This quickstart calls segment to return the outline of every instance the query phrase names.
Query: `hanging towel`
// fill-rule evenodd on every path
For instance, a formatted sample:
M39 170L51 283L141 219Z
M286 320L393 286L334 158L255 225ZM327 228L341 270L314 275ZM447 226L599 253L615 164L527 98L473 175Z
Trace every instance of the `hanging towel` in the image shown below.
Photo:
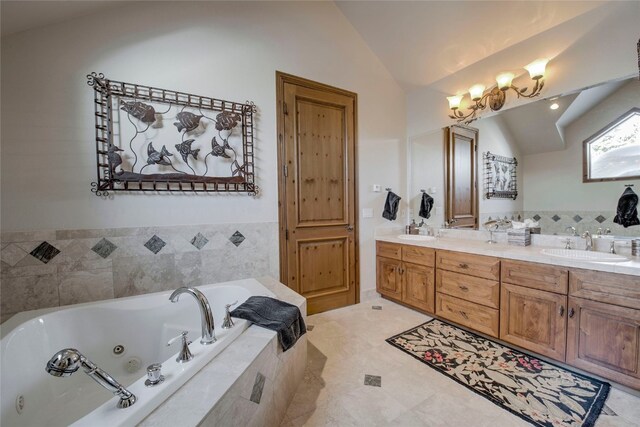
M430 213L433 207L434 201L434 199L429 195L425 192L423 192L422 195L419 213L419 216L423 218L428 219L430 218Z
M389 191L386 200L382 216L387 220L392 221L396 219L400 200L402 198L391 191Z
M257 325L277 332L278 339L284 351L286 351L294 345L300 337L306 333L306 328L304 320L297 306L269 297L259 296L252 296L229 314L233 317L247 320Z
M638 205L638 197L634 191L629 187L627 187L618 201L617 210L617 214L614 219L614 222L621 225L626 228L635 225L640 225L640 221L638 217L637 207Z

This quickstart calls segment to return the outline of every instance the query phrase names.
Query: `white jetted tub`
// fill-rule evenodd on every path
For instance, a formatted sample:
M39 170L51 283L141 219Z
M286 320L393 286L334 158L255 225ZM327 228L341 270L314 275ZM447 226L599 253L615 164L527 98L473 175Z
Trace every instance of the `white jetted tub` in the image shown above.
M76 305L36 317L18 325L1 339L1 423L3 427L20 426L61 426L66 425L89 426L130 426L140 422L248 328L248 321L234 319L235 325L232 329L221 329L226 305L236 301L240 304L253 295L275 296L254 278L237 281L196 287L207 297L213 311L217 341L209 345L200 345L201 327L200 310L195 298L183 293L176 304L169 301L170 291L92 303ZM138 397L136 403L125 409L116 408L119 399L89 377L82 368L70 376L61 378L49 375L45 370L46 364L55 353L66 348L75 348ZM179 364L175 360L181 346L179 341L168 347L167 342L184 331L189 331L190 349L194 357L190 362ZM153 387L145 387L146 366L161 362L165 382Z

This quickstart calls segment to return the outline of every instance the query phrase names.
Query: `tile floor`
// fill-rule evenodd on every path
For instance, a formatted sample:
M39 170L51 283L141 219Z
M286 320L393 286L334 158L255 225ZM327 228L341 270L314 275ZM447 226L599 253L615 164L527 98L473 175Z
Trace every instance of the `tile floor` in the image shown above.
M312 327L308 334L308 364L304 380L299 387L281 425L282 427L303 426L460 426L523 427L529 424L388 344L385 339L428 320L427 316L383 299L377 299L345 308L310 316L307 322ZM612 388L605 412L599 418L596 427L616 426L621 427L640 426L640 398ZM382 310L374 310L371 306L382 306Z

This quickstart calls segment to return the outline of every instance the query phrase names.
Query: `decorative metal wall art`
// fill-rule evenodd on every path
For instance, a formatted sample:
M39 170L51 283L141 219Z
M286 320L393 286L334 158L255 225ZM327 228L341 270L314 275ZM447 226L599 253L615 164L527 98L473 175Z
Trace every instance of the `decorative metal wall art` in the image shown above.
M504 157L487 152L483 154L485 178L485 196L487 199L496 198L509 198L516 200L518 195L517 186L517 167L518 163L516 157Z
M103 74L92 73L87 75L88 83L94 90L96 143L97 181L92 182L92 192L100 196L119 191L177 191L200 192L232 192L256 195L258 191L254 173L254 129L253 122L256 106L251 102L240 103L107 79Z

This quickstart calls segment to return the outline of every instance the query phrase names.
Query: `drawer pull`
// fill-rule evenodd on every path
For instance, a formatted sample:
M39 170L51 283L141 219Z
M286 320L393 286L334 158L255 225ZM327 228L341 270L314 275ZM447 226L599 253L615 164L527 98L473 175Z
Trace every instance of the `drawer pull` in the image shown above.
M564 306L561 305L559 311L559 316L562 317L563 317L565 310Z
M459 285L459 287L462 291L466 291L465 292L469 290L469 288L467 286L463 285Z
M469 265L465 263L460 263L459 266L459 268L464 269L468 269L469 267Z
M467 315L464 311L460 311L460 314L467 320L469 319Z
M569 318L573 318L575 314L575 312L574 308L570 308L569 311L568 316Z

